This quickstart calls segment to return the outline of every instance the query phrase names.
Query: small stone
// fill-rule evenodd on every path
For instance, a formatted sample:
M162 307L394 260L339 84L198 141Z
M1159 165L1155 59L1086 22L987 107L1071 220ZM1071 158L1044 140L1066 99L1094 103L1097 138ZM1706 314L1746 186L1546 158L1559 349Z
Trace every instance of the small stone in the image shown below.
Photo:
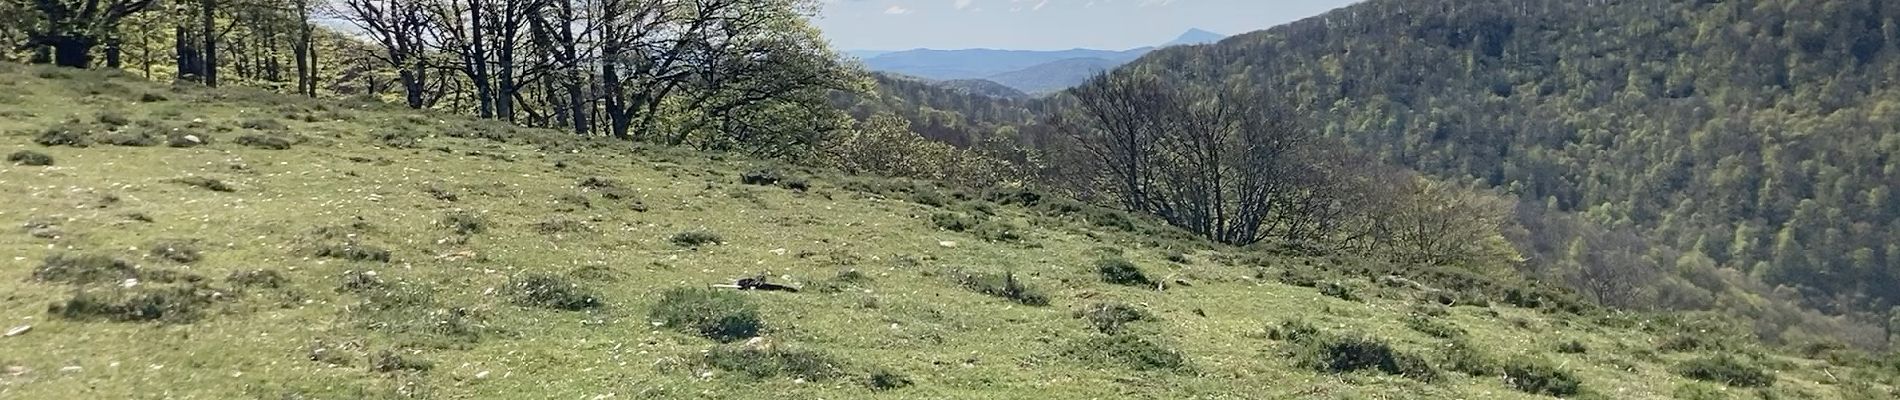
M486 378L490 375L490 371L482 371L478 373L473 376L477 379L484 379Z
M80 372L84 369L79 366L67 366L62 368L58 371L65 373L73 373Z
M10 337L19 336L31 331L33 327L30 325L23 325L8 329L4 335L6 337Z
M23 366L8 366L5 370L8 376L18 376L23 375L29 371L29 369Z
M955 241L940 241L939 244L941 247L948 248L954 248L958 246L958 243Z
M788 250L783 248L779 248L770 251L772 254L782 256L786 255L788 252Z
M182 138L189 142L196 144L203 144L203 140L195 135L186 135Z

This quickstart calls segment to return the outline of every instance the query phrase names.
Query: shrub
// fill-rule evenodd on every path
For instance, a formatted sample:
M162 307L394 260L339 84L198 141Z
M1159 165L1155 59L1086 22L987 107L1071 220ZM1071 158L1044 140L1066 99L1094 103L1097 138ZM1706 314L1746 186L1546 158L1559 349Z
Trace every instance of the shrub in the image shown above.
M92 144L90 128L84 124L70 121L47 127L35 138L34 143L44 146L56 146L87 147Z
M1165 257L1168 261L1179 264L1189 264L1192 262L1186 253L1178 250L1171 250L1166 253Z
M1098 335L1076 342L1068 348L1066 354L1085 361L1100 363L1117 364L1137 370L1186 370L1190 368L1185 357L1179 352L1137 335L1129 334L1112 334L1110 335Z
M180 263L189 264L202 259L194 241L182 240L161 240L150 245L148 250L150 255Z
M444 216L441 222L441 225L450 229L458 234L465 235L470 235L485 232L486 222L481 216L472 213L464 212L453 212Z
M370 136L374 142L390 148L406 149L419 147L423 134L414 131L404 130L387 130L375 132Z
M580 232L585 231L589 228L582 222L570 219L556 217L536 222L534 225L535 230L544 234L553 234L571 232Z
M1499 369L1496 361L1464 340L1460 339L1454 341L1445 347L1442 365L1454 371L1462 372L1474 376L1483 376L1496 374Z
M370 357L370 364L369 368L372 372L387 373L403 371L423 372L432 369L433 363L417 358L406 356L396 351L388 350L382 350Z
M289 139L273 135L267 135L251 134L241 136L234 142L238 144L249 147L271 150L285 150L291 148L294 143Z
M906 376L898 372L883 368L878 368L871 371L866 378L865 383L866 387L874 391L886 391L904 388L914 383Z
M112 110L100 111L96 116L96 121L102 124L115 127L132 124L130 118L118 111Z
M765 324L760 317L756 307L743 296L735 292L706 289L676 288L666 292L650 311L649 318L666 326L721 342L730 342L757 336L764 328Z
M1564 354L1582 354L1587 353L1588 349L1584 344L1577 340L1571 340L1560 344L1557 348L1557 352Z
M959 274L958 279L958 284L969 290L988 295L1007 299L1020 304L1035 306L1045 306L1049 304L1049 299L1046 295L1015 278L1014 272L999 275L975 273Z
M159 145L159 139L147 133L141 132L114 132L101 135L98 142L105 144L117 146L136 147L149 147Z
M1151 286L1155 283L1145 275L1142 270L1131 262L1120 258L1104 258L1096 262L1096 269L1102 281L1111 284L1130 286Z
M1340 282L1330 281L1317 283L1317 288L1321 294L1331 297L1333 297L1348 301L1358 301L1362 300L1354 293L1353 287L1348 284Z
M284 131L289 130L287 126L278 120L270 118L255 118L245 120L240 122L240 128L262 131Z
M979 224L978 220L972 217L952 212L937 212L932 214L932 221L934 225L941 229L954 232L964 232L974 228Z
M195 176L173 179L172 182L218 192L236 192L235 188L218 179Z
M512 280L507 286L511 301L516 305L571 311L577 311L602 307L599 295L561 278L543 275L532 275Z
M616 181L610 178L595 176L592 176L581 179L577 184L579 188L591 190L599 190L620 188L620 184Z
M1152 319L1152 315L1138 308L1127 304L1110 302L1094 304L1076 313L1076 317L1084 319L1097 331L1106 334L1118 334L1129 324Z
M113 290L108 292L82 291L75 293L71 299L49 306L48 312L58 317L75 320L103 320L117 322L146 322L155 321L175 323L186 323L194 321L202 316L204 308L211 304L212 298L208 292L193 286L171 287L142 286L129 290Z
M388 250L369 245L351 242L346 242L319 246L315 252L315 256L362 262L379 262L386 263L390 261L392 255Z
M50 166L54 164L54 159L49 155L42 153L29 150L22 150L12 153L7 157L7 161L22 166Z
M783 348L778 346L762 347L743 345L717 346L706 354L705 362L716 368L746 376L755 379L765 379L783 376L787 376L808 381L820 381L843 376L843 370L838 362L819 352Z
M1021 228L1007 222L1001 221L989 221L978 225L974 229L974 233L979 237L987 241L1003 243L1016 242L1020 241L1025 238L1020 234Z
M278 270L256 269L254 270L246 270L234 271L225 280L234 287L243 288L259 288L272 289L279 288L289 282Z
M1308 340L1317 336L1322 333L1318 328L1307 322L1300 320L1287 320L1276 326L1270 326L1267 331L1269 338L1273 340L1299 342Z
M1438 372L1419 357L1398 351L1383 341L1371 337L1338 335L1322 332L1316 332L1294 341L1298 346L1295 356L1301 366L1323 372L1344 373L1359 371L1375 371L1387 374L1404 376L1416 380L1428 382L1436 379Z
M1462 337L1466 334L1466 331L1452 324L1434 319L1423 315L1416 314L1412 314L1404 317L1404 322L1407 327L1415 331L1431 336L1439 338L1448 339Z
M1546 361L1525 359L1516 359L1504 364L1503 371L1508 385L1525 393L1562 397L1575 395L1581 393L1581 383L1577 378L1567 371L1562 370Z
M174 148L189 148L209 144L209 137L201 134L173 133L166 136L166 146Z
M363 294L387 288L387 284L373 271L359 271L354 270L346 271L340 278L340 282L338 288L339 292Z
M771 186L776 185L783 179L777 171L767 170L754 170L742 174L740 179L742 184L750 185Z
M676 245L683 247L697 248L706 245L716 245L724 242L722 237L714 233L702 230L689 231L681 232L672 236L669 240Z
M77 284L118 281L137 277L137 272L131 264L113 257L97 254L57 254L43 260L42 264L34 270L31 276L34 280L44 282L59 282Z
M1682 362L1673 371L1684 377L1703 381L1714 382L1736 387L1765 387L1772 386L1776 379L1772 373L1760 367L1747 364L1729 355L1723 355L1694 359Z

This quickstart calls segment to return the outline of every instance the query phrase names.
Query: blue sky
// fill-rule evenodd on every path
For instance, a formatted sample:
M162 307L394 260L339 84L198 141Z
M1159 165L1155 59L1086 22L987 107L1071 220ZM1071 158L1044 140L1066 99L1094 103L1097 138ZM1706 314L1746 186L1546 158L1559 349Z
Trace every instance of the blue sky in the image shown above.
M1077 48L1124 49L1163 43L1193 27L1230 35L1267 28L1354 3L1359 0L823 0L825 9L816 22L839 50L877 50L989 48L1046 50Z

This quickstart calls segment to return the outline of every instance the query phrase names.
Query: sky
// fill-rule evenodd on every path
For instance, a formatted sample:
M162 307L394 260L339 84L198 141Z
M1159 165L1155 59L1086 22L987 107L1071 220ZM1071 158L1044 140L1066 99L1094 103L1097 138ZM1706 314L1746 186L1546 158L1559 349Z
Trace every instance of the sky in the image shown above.
M1164 43L1194 27L1232 36L1314 16L1359 0L821 0L825 7L815 22L839 50L906 50L916 48L950 49L983 48L1038 50L1085 48L1118 50Z

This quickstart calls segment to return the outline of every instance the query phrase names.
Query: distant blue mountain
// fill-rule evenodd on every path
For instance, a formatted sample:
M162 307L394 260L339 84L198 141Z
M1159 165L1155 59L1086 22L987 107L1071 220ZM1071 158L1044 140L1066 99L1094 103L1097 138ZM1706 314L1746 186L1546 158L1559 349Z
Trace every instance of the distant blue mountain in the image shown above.
M1143 47L1125 50L1080 49L1049 51L983 49L948 50L920 49L901 51L845 51L846 55L860 58L869 70L911 76L933 81L970 80L976 79L993 81L1029 94L1046 94L1078 85L1095 75L1139 58L1158 47ZM1192 29L1163 46L1212 43L1226 36L1198 29Z

